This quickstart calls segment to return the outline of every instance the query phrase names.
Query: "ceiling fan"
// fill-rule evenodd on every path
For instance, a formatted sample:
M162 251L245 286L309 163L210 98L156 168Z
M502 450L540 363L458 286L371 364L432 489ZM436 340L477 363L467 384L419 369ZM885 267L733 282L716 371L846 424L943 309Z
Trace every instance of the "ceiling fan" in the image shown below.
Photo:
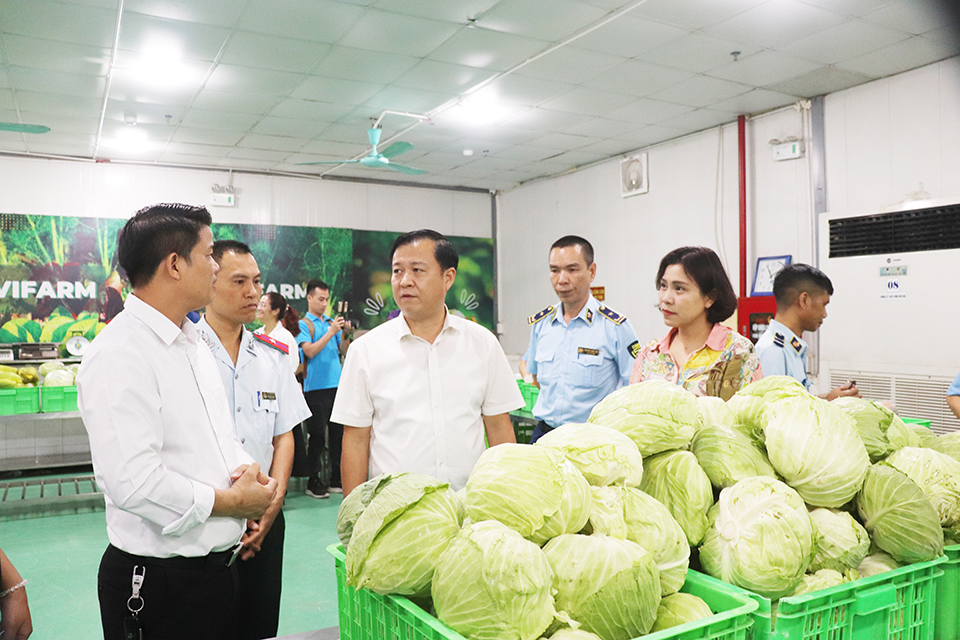
M395 142L379 153L377 147L381 136L382 130L378 128L367 129L370 143L372 147L370 154L361 159L296 163L300 165L308 165L331 164L337 165L351 163L359 163L364 166L374 168L384 168L412 175L425 174L425 170L392 163L390 159L413 149L413 145L407 142L399 141Z
M41 134L50 131L50 127L39 125L4 122L0 122L0 131L5 131L35 134Z

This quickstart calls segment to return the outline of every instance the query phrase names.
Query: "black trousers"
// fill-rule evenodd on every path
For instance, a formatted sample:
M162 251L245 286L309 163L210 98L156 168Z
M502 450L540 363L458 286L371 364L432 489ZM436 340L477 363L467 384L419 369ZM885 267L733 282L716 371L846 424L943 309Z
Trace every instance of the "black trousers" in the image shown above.
M307 453L308 467L312 478L318 478L329 486L341 486L340 469L340 460L342 448L342 425L331 423L330 418L336 394L336 388L306 391L305 398L312 415L306 422L308 437ZM329 452L326 449L329 441Z
M237 636L239 614L238 609L238 577L236 564L228 568L223 554L219 554L214 561L206 561L202 558L177 558L166 564L167 559L143 557L129 554L109 545L102 558L98 575L98 592L104 640L123 640L123 619L131 615L126 604L132 593L131 586L134 567L139 566L138 573L146 569L140 594L143 606L138 614L144 638L150 640L234 640Z
M239 639L244 640L259 640L276 637L278 629L282 580L283 549L285 532L285 522L282 510L277 516L261 547L261 551L248 561L236 560L240 582L239 595Z
M531 437L530 444L535 444L537 440L547 433L553 430L553 427L551 427L545 422L540 420L532 432Z

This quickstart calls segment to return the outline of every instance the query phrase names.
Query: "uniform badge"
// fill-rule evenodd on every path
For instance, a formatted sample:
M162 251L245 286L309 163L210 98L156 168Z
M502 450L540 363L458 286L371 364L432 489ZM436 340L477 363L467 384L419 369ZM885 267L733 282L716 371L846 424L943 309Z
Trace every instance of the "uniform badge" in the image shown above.
M773 344L778 347L782 348L784 345L785 338L783 334L779 333L774 333Z
M528 316L528 324L532 325L538 322L547 316L554 311L555 307L551 305L532 316Z
M289 349L286 344L261 333L252 333L253 337L260 342L281 351L285 355L289 353Z
M601 305L598 309L599 313L617 325L621 325L627 318L621 315L609 308Z
M592 324L593 314L592 310L588 309L586 310L585 317L586 321L590 324Z
M628 351L633 358L637 357L641 349L639 342L635 340L627 347Z
M277 398L276 393L274 392L262 391L260 394L263 400L276 400Z
M790 345L798 352L796 353L800 353L802 349L802 346L799 340L795 337L791 340Z
M591 348L584 347L580 347L576 350L578 354L596 356L600 355L600 350Z

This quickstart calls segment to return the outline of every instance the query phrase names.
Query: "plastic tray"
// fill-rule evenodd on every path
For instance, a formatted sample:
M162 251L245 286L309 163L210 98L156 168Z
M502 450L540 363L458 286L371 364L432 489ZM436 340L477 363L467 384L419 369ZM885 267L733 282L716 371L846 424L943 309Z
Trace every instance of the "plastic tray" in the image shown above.
M40 387L41 397L41 409L42 413L77 411L77 386L46 386Z
M346 585L344 552L340 544L333 544L326 549L335 557L338 591L340 634L340 640L465 640L462 636L448 627L403 596L381 596L366 589L356 589ZM747 595L733 592L725 584L691 570L682 591L702 597L716 614L708 618L644 636L644 640L746 640L752 621L750 615L757 607L757 603Z
M912 418L901 417L902 421L906 424L916 424L927 428L931 428L931 423L932 421L928 419Z
M934 634L935 640L960 640L960 545L953 545L945 548L946 562L942 565L943 575L938 582Z
M35 387L22 387L24 388L4 389L0 389L0 415L13 415L37 413L40 409L39 398L39 389Z
M751 597L760 605L753 614L754 624L751 634L753 640L933 640L937 585L944 573L941 565L948 560L945 556L929 562L917 563L877 575L799 596L780 599L776 606L770 599L709 577L705 577L734 591Z

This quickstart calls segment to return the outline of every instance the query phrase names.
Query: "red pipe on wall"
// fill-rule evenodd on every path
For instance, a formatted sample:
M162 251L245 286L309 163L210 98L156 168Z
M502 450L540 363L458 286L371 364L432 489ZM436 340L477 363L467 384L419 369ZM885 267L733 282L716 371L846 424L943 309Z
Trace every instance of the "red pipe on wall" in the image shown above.
M746 164L745 115L740 115L737 120L738 126L739 199L739 297L747 297L749 293L747 289L747 201Z

